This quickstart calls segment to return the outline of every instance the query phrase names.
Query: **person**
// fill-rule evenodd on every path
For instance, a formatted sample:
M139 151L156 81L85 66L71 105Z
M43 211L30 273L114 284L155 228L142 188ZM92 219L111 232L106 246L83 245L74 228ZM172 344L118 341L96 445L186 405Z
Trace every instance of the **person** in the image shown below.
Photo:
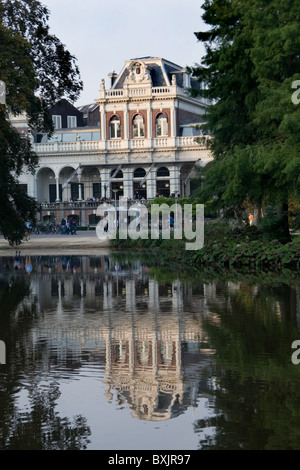
M171 215L170 218L170 226L171 230L173 230L174 224L174 219Z
M75 221L74 221L71 228L71 234L72 234L76 235L77 233L77 225Z
M70 232L72 236L73 234L73 219L70 217L68 221L69 230L69 234Z
M30 222L26 221L28 222L25 222L26 228L25 236L25 240L28 241L30 240L30 235L32 230L32 226Z
M249 215L249 223L251 227L253 223L253 215L251 212Z
M61 233L62 235L66 233L67 226L66 223L66 219L63 217L61 221Z
M28 274L30 274L32 271L32 266L31 257L27 255L26 258L25 265L25 269Z

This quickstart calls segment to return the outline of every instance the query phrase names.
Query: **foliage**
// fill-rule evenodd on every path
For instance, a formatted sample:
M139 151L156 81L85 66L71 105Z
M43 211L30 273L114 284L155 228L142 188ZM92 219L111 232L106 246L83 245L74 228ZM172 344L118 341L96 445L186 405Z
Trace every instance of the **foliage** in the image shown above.
M32 150L30 141L26 136L22 138L11 125L8 112L14 115L23 113L27 115L30 128L35 128L51 133L53 128L48 109L53 102L64 96L75 100L82 88L82 84L75 58L70 54L56 37L50 34L48 24L49 12L38 0L0 0L0 80L5 81L7 94L6 99L7 108L0 104L0 231L12 245L19 245L26 232L25 221L30 221L34 223L37 207L35 200L19 189L18 178L22 171L34 173L38 162L37 157Z
M195 76L206 83L207 88L198 92L214 101L207 114L207 125L212 133L211 148L215 160L202 170L202 188L200 192L203 202L216 195L219 208L228 206L239 207L245 199L256 205L261 205L263 201L277 205L280 209L286 206L288 199L299 190L300 177L299 152L300 137L298 132L300 112L299 107L292 103L292 84L299 76L299 54L300 40L296 33L300 25L300 3L295 1L271 0L267 2L263 0L205 0L203 7L203 19L211 28L207 31L195 33L197 37L206 46L206 54L201 64L191 69ZM290 241L287 226L287 217L281 217L283 227L282 238L284 242Z
M25 110L28 115L30 124L35 127L39 126L43 129L52 130L52 124L47 118L47 108L64 96L73 102L77 99L82 88L79 71L76 60L55 35L50 34L50 28L48 24L49 16L49 10L37 0L1 0L0 6L1 19L0 23L1 27L11 38L12 45L8 47L1 41L2 46L6 53L0 55L1 65L1 78L7 85L7 102L13 114L18 114ZM25 60L32 68L35 74L28 74L22 65ZM14 48L20 44L26 49L24 54ZM8 66L13 62L17 65L14 69ZM3 64L4 55L7 62ZM10 54L14 54L13 61ZM18 66L18 73L15 72Z
M133 240L129 238L125 240L118 239L109 241L112 249L118 252L128 251L141 254L146 250L154 259L158 259L161 263L172 264L180 271L187 268L200 271L204 268L211 268L218 271L241 272L246 269L248 274L258 271L268 271L285 272L285 270L293 270L297 273L300 269L300 239L283 245L280 240L270 237L270 231L266 227L265 232L259 228L245 224L236 224L231 226L225 221L206 221L205 229L204 245L202 249L187 251L185 247L185 240L176 240L171 236L170 240L161 238L151 241L150 234L148 239Z
M289 224L292 230L299 230L300 228L300 204L295 197L289 201Z
M23 140L19 133L11 126L8 120L5 116L5 111L0 109L0 229L5 238L9 240L11 244L19 244L25 235L26 229L25 223L27 220L34 221L37 208L36 202L20 189L17 179L21 172L24 164L26 165L29 171L33 171L37 161L36 156L32 151L28 140Z

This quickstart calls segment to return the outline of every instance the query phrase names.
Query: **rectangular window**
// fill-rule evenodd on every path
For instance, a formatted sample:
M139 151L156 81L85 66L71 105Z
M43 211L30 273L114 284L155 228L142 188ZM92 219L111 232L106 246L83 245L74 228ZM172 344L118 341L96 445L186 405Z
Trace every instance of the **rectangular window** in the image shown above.
M101 183L93 183L93 197L98 198L100 199L101 197Z
M57 201L56 200L57 195L56 192L56 184L49 184L49 203ZM62 186L63 185L59 184L59 197L61 201L62 199Z
M54 129L61 129L62 127L62 120L60 115L54 115L53 114L52 119L54 125Z
M70 128L76 128L77 126L77 117L75 116L67 116L67 127Z
M79 184L81 187L81 196L83 200L84 198L84 184L82 183L71 183L71 198L74 202L75 201L79 198Z

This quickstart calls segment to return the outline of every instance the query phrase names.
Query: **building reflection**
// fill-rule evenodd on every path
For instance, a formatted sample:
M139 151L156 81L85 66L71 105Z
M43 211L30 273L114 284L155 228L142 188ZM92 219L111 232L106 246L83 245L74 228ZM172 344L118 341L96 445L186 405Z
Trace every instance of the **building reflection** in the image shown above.
M119 263L106 256L96 257L32 257L31 284L31 296L39 310L38 320L32 329L32 349L39 352L44 364L66 367L74 374L80 374L82 366L87 362L101 368L106 386L106 396L108 400L116 400L119 405L128 404L135 418L155 421L170 419L182 413L190 406L195 406L201 380L203 389L211 376L211 352L202 325L203 318L208 312L207 306L208 296L213 295L205 285L201 284L196 288L188 287L177 279L161 283L149 274L149 267L139 262L130 262ZM13 272L13 258L0 269Z

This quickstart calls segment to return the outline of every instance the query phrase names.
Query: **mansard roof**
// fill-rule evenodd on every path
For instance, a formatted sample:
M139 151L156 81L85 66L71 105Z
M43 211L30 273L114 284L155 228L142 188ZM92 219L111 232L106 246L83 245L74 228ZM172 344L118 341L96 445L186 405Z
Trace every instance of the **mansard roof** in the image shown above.
M122 89L129 79L131 68L134 64L140 64L147 73L151 79L152 87L169 86L172 84L172 76L175 75L177 86L184 88L184 75L187 73L185 68L172 62L160 57L145 56L143 57L137 57L126 61L124 66L119 75L114 73L114 80L111 89ZM199 82L191 78L191 87L199 89L200 87Z

